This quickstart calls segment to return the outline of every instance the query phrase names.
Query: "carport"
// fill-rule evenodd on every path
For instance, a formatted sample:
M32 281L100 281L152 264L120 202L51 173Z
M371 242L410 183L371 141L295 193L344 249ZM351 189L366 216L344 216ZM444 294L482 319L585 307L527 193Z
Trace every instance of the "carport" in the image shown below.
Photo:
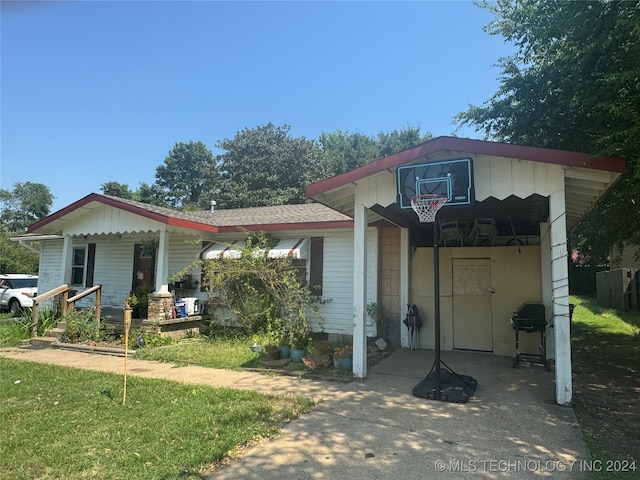
M400 307L417 302L428 318L432 316L433 292L431 251L433 247L432 226L419 223L414 211L402 207L402 194L398 171L399 167L469 159L472 166L470 195L472 201L467 205L441 209L437 222L450 222L463 233L441 249L440 272L443 326L440 339L443 350L485 351L504 356L511 340L509 316L521 301L537 301L545 305L548 328L549 357L555 359L556 401L560 404L571 403L571 368L567 234L600 197L625 172L626 161L618 157L598 157L588 154L449 137L439 137L420 145L307 187L307 196L354 218L354 328L353 333L354 377L366 378L366 305L367 291L366 250L358 246L366 244L368 227L393 228L399 232L394 238L397 253L398 281L387 285ZM471 285L471 278L483 278L484 303L490 308L477 317L484 325L465 317L465 311L478 311L470 294L476 288ZM491 219L490 238L479 238L472 228L478 219ZM396 309L397 327L401 332L402 346L408 346L408 332L402 329L403 310ZM425 332L420 347L433 348L433 339ZM476 343L479 335L484 335L485 343ZM379 256L379 265L385 261L383 251Z

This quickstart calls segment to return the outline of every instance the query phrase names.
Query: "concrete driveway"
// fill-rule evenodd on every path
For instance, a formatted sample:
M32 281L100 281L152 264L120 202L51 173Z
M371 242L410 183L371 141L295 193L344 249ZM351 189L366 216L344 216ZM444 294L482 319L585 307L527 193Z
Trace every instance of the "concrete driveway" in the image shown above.
M344 383L287 377L272 377L250 372L238 372L197 367L175 367L169 364L129 359L128 374L140 376L274 393L307 395L317 399L318 405L312 412L287 425L281 434L249 449L239 460L212 473L208 478L223 479L366 479L481 478L494 479L585 478L590 465L588 453L572 409L554 404L554 375L540 366L523 364L517 370L511 367L511 358L473 353L443 352L442 358L456 373L474 376L479 383L477 391L467 404L458 404L434 401L412 396L411 390L428 372L433 362L433 351L398 350L370 370L367 380ZM118 373L123 371L123 358L49 349L43 350L4 349L0 355L13 358Z

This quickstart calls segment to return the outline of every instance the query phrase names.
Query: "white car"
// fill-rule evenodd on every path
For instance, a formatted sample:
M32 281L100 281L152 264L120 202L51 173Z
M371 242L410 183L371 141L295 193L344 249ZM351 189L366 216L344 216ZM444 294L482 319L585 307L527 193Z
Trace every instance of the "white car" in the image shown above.
M0 274L0 310L8 310L15 315L23 308L31 308L33 305L33 298L37 296L38 276L25 274Z

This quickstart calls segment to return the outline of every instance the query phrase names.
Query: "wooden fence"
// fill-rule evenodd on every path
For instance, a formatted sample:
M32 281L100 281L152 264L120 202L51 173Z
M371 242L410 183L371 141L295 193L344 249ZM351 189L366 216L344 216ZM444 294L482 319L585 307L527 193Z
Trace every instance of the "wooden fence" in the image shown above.
M640 309L640 270L636 269L621 268L613 270L600 272L596 273L596 288L598 305L622 311L635 310Z

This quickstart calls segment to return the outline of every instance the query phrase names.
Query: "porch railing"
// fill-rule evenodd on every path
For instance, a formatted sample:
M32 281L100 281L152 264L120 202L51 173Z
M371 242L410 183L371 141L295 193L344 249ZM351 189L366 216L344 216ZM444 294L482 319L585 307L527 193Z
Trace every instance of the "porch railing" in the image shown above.
M37 329L40 304L45 301L58 295L62 295L61 307L62 311L62 318L66 315L69 306L74 307L77 301L95 292L95 317L97 329L99 327L101 312L101 285L97 285L77 294L70 298L68 297L70 289L69 285L65 284L40 295L33 299L32 315L31 334L32 337L37 337Z

